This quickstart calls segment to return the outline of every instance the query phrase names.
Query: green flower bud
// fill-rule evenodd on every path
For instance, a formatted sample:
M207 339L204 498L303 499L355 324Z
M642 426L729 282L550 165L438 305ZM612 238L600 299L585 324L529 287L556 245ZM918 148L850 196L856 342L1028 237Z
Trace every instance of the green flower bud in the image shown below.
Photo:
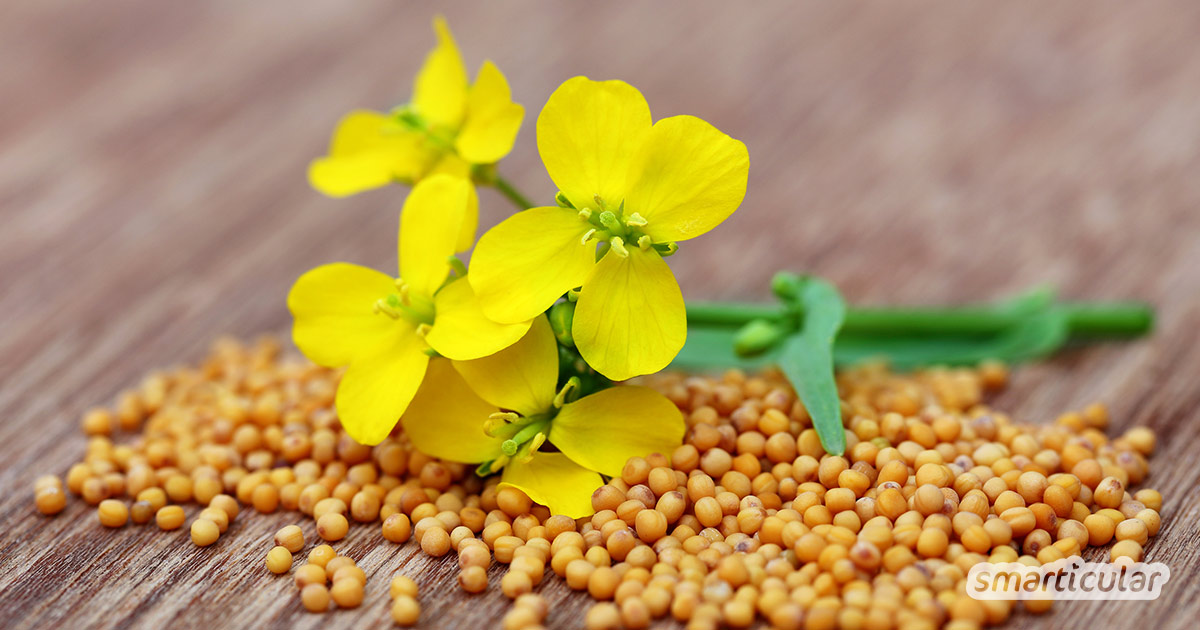
M575 307L575 303L570 301L563 301L555 304L549 309L548 316L551 327L559 344L566 347L574 347L572 331L572 324Z

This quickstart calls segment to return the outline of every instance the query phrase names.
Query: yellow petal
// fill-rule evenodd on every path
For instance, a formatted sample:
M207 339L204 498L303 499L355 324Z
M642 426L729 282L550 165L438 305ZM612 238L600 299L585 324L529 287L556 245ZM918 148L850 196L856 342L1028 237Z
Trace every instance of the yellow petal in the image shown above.
M686 240L707 232L722 222L740 205L746 192L749 162L747 149L743 143L730 137L703 120L690 116L677 116L657 121L631 164L631 185L626 197L626 213L638 212L649 222L642 230L657 242Z
M412 102L417 114L435 126L457 129L461 122L466 106L468 85L466 71L454 39L444 19L440 16L435 16L433 24L439 43L429 54L422 69L416 77Z
M429 300L447 277L450 270L449 257L456 252L462 238L464 223L474 224L477 220L469 215L477 210L473 187L468 181L447 175L438 175L423 180L414 187L405 202L402 210L399 243L400 276L408 286L410 294Z
M435 296L435 320L425 339L432 348L445 357L458 360L469 360L491 355L510 346L522 337L530 327L529 321L512 324L497 323L485 317L467 279L460 278L441 289Z
M485 435L483 428L490 414L495 413L497 409L476 395L454 369L449 360L436 358L431 360L423 382L401 420L405 431L416 447L423 453L447 460L468 463L478 463L494 459L502 454L501 440Z
M652 389L635 386L617 386L584 397L564 406L552 422L548 440L561 451L580 465L610 476L619 476L626 462L630 457L647 455L656 452L668 455L681 443L685 429L684 420L678 408L671 401Z
M547 507L553 515L565 515L571 518L581 518L593 514L591 496L604 482L598 474L575 463L561 453L543 453L539 452L527 463L509 463L504 469L500 487L513 487L522 491L534 501Z
M387 437L405 411L422 381L429 360L424 343L416 334L411 324L403 320L392 320L394 331L386 344L373 354L355 357L346 371L338 387L335 403L339 417L346 432L359 443L371 445L377 444Z
M618 385L565 405L550 425L550 442L566 455L583 466L611 476L618 476L629 457L643 457L657 451L667 456L682 442L684 430L683 416L673 402L652 389L631 385Z
M668 365L683 346L686 336L686 317L684 301L677 283L668 265L654 249L645 251L631 245L625 258L610 251L600 260L581 291L574 315L572 331L577 348L589 365L612 380L622 380L659 371Z
M550 176L558 187L577 208L596 208L595 196L599 195L616 212L627 191L627 176L631 160L651 128L651 114L645 99L637 89L622 81L593 81L585 77L576 77L564 82L550 97L537 120L537 141L539 152Z
M386 114L357 109L343 117L335 131L328 156L317 159L310 164L308 172L310 184L319 191L332 197L341 197L383 186L398 180L412 181L425 169L429 156L419 136L402 128Z
M592 226L578 217L575 211L554 207L541 207L518 212L482 235L472 256L471 271L468 276L487 316L495 321L511 323L528 320L542 313L567 291L580 286L595 263L595 244L581 244L582 237Z
M503 74L491 61L485 61L478 74L469 94L465 121L456 141L457 152L468 162L479 164L489 164L497 162L511 151L523 119L524 107L512 102L509 86Z
M551 409L556 392L559 365L557 343L546 316L539 316L534 319L525 335L516 343L492 355L470 361L455 361L454 366L476 393L485 400L499 408L515 411L525 416L543 413Z
M347 263L334 263L315 268L305 273L295 282L288 295L288 307L294 317L293 338L298 348L313 362L330 367L338 367L348 364L354 357L376 353L387 342L398 324L394 319L373 312L375 302L394 292L395 288L392 278L372 269Z

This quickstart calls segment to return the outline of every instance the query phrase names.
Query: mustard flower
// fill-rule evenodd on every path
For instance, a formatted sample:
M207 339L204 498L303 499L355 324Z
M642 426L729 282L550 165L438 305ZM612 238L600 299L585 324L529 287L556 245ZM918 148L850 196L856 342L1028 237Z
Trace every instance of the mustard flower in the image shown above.
M663 257L677 251L677 242L704 234L722 222L740 205L746 190L749 162L746 146L697 117L676 115L652 123L649 107L639 91L622 81L594 81L578 76L559 86L542 109L537 122L537 146L548 173L560 190L558 207L537 207L516 214L483 235L473 253L470 280L487 316L499 322L521 322L544 311L567 292L580 287L572 331L581 356L596 370L615 381L664 369L686 340L686 310L677 282Z
M530 323L498 324L484 317L467 279L450 275L468 212L476 204L474 188L468 181L445 174L425 179L415 187L402 208L399 238L399 278L351 263L332 263L310 270L297 279L288 296L288 306L294 318L293 339L302 352L315 363L330 367L347 367L336 394L337 413L348 434L362 444L377 444L391 432L422 382L432 353L456 359L473 359L493 353L520 339Z
M469 361L433 360L425 380L402 419L404 430L420 452L451 461L480 464L479 473L486 474L503 471L502 484L518 488L553 512L577 518L592 514L590 496L604 482L600 475L619 476L628 458L655 452L668 453L680 444L686 427L681 413L673 403L652 389L635 386L617 386L579 397L578 379L572 379L556 393L559 371L557 343L546 316L538 316L521 340L491 356Z
M333 136L328 155L314 161L309 167L309 179L314 188L330 196L341 197L383 186L396 181L414 183L433 174L444 173L469 177L472 165L492 165L510 152L524 115L524 107L513 102L506 78L491 61L484 61L473 84L469 84L464 64L453 37L444 19L435 16L433 24L439 43L428 56L416 79L411 102L389 113L361 110L351 112L340 121Z

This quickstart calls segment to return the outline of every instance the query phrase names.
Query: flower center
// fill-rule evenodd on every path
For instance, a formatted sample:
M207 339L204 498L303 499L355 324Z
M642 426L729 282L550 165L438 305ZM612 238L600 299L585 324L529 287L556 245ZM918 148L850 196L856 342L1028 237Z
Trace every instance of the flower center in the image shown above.
M553 420L563 406L577 399L581 393L581 380L574 376L566 381L554 398L551 409L543 413L524 416L508 410L491 414L484 424L484 432L491 437L501 440L501 455L493 460L480 464L476 471L478 475L484 476L498 472L511 462L527 463L547 441Z
M373 306L373 311L377 314L382 314L394 319L405 319L417 326L432 326L435 318L435 310L433 301L423 297L410 294L408 286L402 279L396 278L395 283L397 291L377 300Z
M644 231L649 222L637 212L626 213L623 199L614 210L600 195L594 196L595 207L586 207L577 210L579 218L591 226L581 239L583 245L593 241L607 244L607 249L622 257L628 256L628 246L635 245L643 251L653 248L661 255L669 256L679 249L674 242L655 242L651 236ZM561 193L558 198L561 205L566 199Z

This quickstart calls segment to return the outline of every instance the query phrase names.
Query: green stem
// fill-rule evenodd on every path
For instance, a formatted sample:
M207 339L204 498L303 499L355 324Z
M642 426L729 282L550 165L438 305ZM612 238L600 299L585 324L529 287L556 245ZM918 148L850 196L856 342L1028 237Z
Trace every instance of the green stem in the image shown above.
M986 307L962 307L958 308L857 308L848 311L842 329L844 333L917 335L924 334L992 334L1006 330L1028 316L1022 313L1011 313ZM1145 334L1153 325L1153 313L1147 305L1138 303L1067 303L1056 306L1067 314L1072 335L1099 337L1127 337ZM755 320L782 321L797 314L785 306L759 303L688 302L687 307L688 322L693 325L740 326Z
M507 180L497 173L494 176L492 183L499 192L500 192L516 206L519 210L523 210L535 207L535 204L519 191Z

